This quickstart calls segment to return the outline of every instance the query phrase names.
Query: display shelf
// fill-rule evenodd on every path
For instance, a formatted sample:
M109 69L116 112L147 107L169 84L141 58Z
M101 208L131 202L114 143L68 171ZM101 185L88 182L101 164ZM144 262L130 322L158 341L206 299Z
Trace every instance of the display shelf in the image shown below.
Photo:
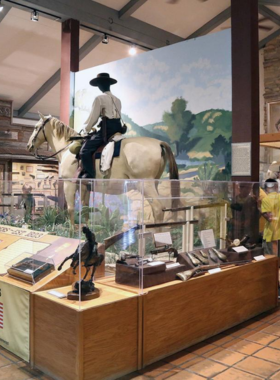
M141 344L140 340L142 324L141 298L132 293L106 286L107 285L97 284L101 291L101 296L93 300L83 302L80 309L77 302L64 299L58 299L45 291L33 294L33 319L34 323L33 332L33 363L35 367L57 379L77 380L108 379L114 379L138 369L141 363ZM60 292L68 292L70 287L56 289Z
M50 294L46 291L38 292L37 294L42 297L54 302L58 303L63 306L71 308L75 310L86 310L90 308L106 305L110 303L119 301L136 296L134 293L121 289L110 287L105 285L100 282L96 282L96 286L100 291L100 297L92 300L87 301L83 301L82 303L64 298L61 299ZM52 288L52 289L64 294L67 295L68 292L72 290L72 286L67 286L63 287Z

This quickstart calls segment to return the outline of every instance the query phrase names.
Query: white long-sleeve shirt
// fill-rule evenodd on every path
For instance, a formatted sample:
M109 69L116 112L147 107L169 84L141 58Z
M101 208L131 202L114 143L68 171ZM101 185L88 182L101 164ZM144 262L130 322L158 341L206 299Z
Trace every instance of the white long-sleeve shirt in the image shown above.
M98 121L99 117L104 116L110 119L120 118L121 110L121 101L109 91L107 91L102 94L96 97L93 103L91 111L89 116L85 123L85 129L87 133L90 132L93 127Z

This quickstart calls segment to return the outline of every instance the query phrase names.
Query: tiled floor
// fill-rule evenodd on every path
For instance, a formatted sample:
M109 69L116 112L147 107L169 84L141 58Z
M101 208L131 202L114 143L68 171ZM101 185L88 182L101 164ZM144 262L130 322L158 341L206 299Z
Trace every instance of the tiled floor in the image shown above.
M226 380L254 380L265 379L280 380L280 308L272 312L264 314L216 336L204 342L180 352L132 374L123 377L118 380L129 380L133 379L142 380L154 379L159 380L167 379L178 380L201 380L205 379ZM26 380L31 379L52 380L51 378L36 370L32 370L26 363L3 349L0 349L0 380Z

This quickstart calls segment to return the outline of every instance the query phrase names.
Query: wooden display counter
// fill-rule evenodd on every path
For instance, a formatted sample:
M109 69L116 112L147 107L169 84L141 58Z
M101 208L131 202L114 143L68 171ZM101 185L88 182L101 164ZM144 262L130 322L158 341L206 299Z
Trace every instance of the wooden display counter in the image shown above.
M206 275L191 279L186 282L175 281L146 289L143 298L143 366L150 364L219 333L229 328L277 306L278 298L278 259L273 256L266 256L265 260L251 263L243 266L226 269L213 275Z
M141 366L141 347L142 311L141 302L142 298L130 292L100 284L97 284L102 293L99 298L89 301L84 301L80 304L76 301L70 301L65 298L61 299L51 295L46 291L33 294L33 319L34 323L33 330L33 362L35 367L57 379L70 380L85 380L117 378L123 375L134 371ZM55 289L65 294L72 288L70 287Z
M138 295L139 290L131 286L116 284L113 277L96 280L96 285L101 291L101 297L90 301L79 302L56 298L46 291L33 293L33 346L32 360L35 367L57 379L71 380L114 379L145 366L208 338L268 310L277 306L278 296L278 259L273 256L266 256L265 260L249 263L243 266L231 267L212 275L207 274L203 276L191 279L186 282L175 281L145 289L143 295ZM69 286L56 289L65 294L70 290Z
M66 256L71 254L78 246L79 240L50 235L31 230L27 230L11 227L2 227L2 230L9 229L10 232L18 230L26 235L30 234L32 236L17 236L7 232L5 233L0 233L0 290L0 301L3 305L4 311L4 324L0 331L0 345L25 360L30 362L30 356L33 349L32 344L33 331L32 330L32 317L33 311L32 298L32 294L36 292L71 285L78 280L78 268L77 275L73 275L73 268L70 267L71 260L67 261L61 271L56 270L60 263ZM36 283L30 283L4 273L7 271L7 263L11 260L8 250L12 253L14 261L19 260L20 255L24 253L24 244L21 243L42 244L42 252L47 250L47 255L52 255L56 254L60 255L56 261L55 270L48 274ZM96 271L96 278L104 276L105 272L104 262ZM98 249L100 253L104 253L104 246L100 245ZM33 233L43 235L38 238L34 237ZM11 248L14 243L17 243L17 247ZM82 277L85 272L85 268L82 268ZM28 252L32 252L32 245Z

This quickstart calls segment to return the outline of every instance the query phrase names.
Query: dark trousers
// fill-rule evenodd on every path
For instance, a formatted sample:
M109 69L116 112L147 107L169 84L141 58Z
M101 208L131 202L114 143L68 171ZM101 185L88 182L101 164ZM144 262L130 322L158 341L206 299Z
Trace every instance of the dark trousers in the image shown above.
M86 142L82 148L80 155L84 171L88 173L89 174L91 178L95 178L95 169L93 166L92 157L96 150L102 145L103 145L103 137L102 135L101 130L95 134L88 140Z
M84 171L85 171L89 174L91 178L95 178L95 168L93 167L92 156L100 146L104 144L104 138L101 129L90 138L92 139L87 140L82 149L80 155ZM120 119L110 119L106 118L106 122L107 138L108 139L116 133L118 132L122 133L123 131Z

